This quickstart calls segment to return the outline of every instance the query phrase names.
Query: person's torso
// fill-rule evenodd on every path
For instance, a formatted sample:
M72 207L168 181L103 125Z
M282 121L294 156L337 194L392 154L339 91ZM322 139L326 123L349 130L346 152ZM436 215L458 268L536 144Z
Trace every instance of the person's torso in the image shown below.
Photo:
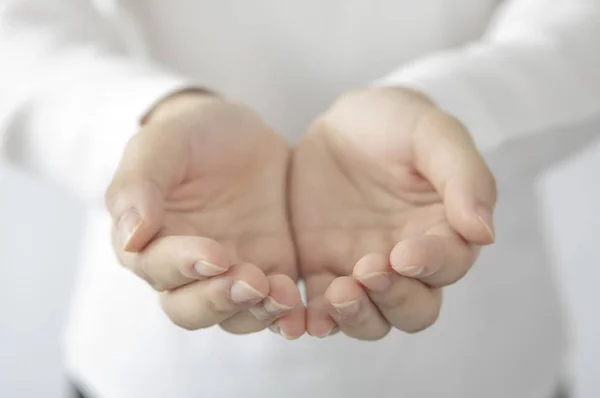
M351 88L362 87L387 74L408 61L429 52L459 45L478 38L484 31L499 1L495 0L384 0L286 1L268 0L246 1L237 0L203 1L121 0L122 8L129 11L146 41L148 51L154 58L216 91L254 107L285 136L294 137L300 135L314 117L325 110L338 95Z
M514 397L535 398L550 396L560 369L565 345L560 313L549 264L543 250L530 180L511 185L498 210L498 243L485 251L472 272L461 282L447 290L440 320L431 329L413 336L394 331L380 342L359 342L340 335L320 340L307 336L290 343L267 331L249 336L231 336L217 328L191 333L172 326L160 309L154 292L116 263L110 249L108 216L98 211L91 215L80 285L75 296L68 335L68 364L71 374L99 393L100 398L288 397L293 398L319 397L496 398ZM121 2L135 19L154 59L230 97L250 104L287 137L296 139L307 125L343 91L367 84L422 54L475 40L483 31L498 1L490 0L284 1L268 0L249 1L131 0Z

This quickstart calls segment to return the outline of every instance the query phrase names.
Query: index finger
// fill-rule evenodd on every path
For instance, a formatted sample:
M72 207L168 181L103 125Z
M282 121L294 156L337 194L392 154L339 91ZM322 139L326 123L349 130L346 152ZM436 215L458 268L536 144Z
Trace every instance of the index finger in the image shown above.
M206 279L227 272L230 267L230 261L226 251L221 244L209 238L194 236L166 236L156 238L146 247L138 253L130 253L116 248L121 263L147 282L152 287L158 291L172 290L194 281Z

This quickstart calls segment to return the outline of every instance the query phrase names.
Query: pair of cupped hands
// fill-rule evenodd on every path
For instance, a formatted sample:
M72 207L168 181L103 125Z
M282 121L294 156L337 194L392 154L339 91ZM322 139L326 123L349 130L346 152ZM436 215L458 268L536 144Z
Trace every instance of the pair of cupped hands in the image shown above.
M252 333L267 328L293 340L306 333L323 338L339 330L356 339L377 340L394 328L413 333L432 325L438 317L442 300L441 288L463 278L474 262L481 246L494 242L493 214L496 198L495 181L467 130L458 120L437 108L425 95L403 88L366 88L345 94L316 120L293 149L254 112L247 107L212 94L191 91L178 93L161 102L150 114L139 132L130 139L105 198L114 222L113 242L120 262L158 291L163 310L175 324L191 331L218 325L232 333ZM305 281L306 307L302 301L297 281Z

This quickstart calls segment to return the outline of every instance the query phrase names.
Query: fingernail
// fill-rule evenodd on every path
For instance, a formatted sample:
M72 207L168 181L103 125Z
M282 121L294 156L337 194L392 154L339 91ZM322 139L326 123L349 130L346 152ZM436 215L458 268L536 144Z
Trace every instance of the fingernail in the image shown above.
M355 315L359 312L361 304L360 299L356 299L349 302L332 304L338 314L342 316L347 318L351 317Z
M214 276L219 275L227 271L227 269L216 265L204 260L200 260L194 264L194 269L196 273L203 277L210 277Z
M311 336L321 339L335 334L340 329L335 324L332 328L325 333L320 335L315 334L308 332Z
M273 315L278 315L286 311L292 310L295 307L291 306L284 305L278 302L273 298L269 296L263 302L263 307L266 312Z
M486 207L482 206L478 206L477 211L478 218L481 223L489 235L490 243L493 243L495 240L495 236L493 219L493 215L491 211Z
M237 281L233 283L230 289L229 295L232 302L237 303L245 303L264 300L264 295L255 289L245 282L241 281Z
M375 273L367 274L358 278L361 283L371 291L380 293L385 291L391 287L392 283L392 278L390 272L377 272Z
M117 227L118 229L123 249L127 249L131 239L142 223L142 219L138 212L134 209L129 209L119 219Z
M394 270L395 270L400 274L405 276L414 278L417 277L421 276L424 272L425 271L425 267L421 266L410 266L402 268L392 266Z
M289 340L295 340L295 337L291 336L286 334L280 326L281 325L275 324L274 324L269 327L269 328L272 332L277 334L283 337L284 339Z
M255 306L249 309L249 312L254 315L254 317L261 321L263 321L274 318L278 316L284 312L288 311L294 308L294 307L287 306L279 303L270 296L263 300L260 306Z

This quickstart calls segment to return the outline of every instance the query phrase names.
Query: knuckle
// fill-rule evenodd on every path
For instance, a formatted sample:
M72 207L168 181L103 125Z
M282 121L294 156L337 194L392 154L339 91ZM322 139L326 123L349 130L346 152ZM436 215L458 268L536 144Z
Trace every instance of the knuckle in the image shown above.
M411 296L410 291L406 285L408 284L410 280L403 278L398 278L395 282L395 287L389 297L386 301L386 307L391 308L402 308L408 303Z
M468 268L464 267L457 267L452 274L449 274L436 278L436 275L433 275L432 278L431 285L437 287L447 287L455 284L467 274Z
M432 325L422 324L424 325L419 324L417 325L411 325L410 327L404 328L404 330L403 331L408 334L416 334L425 330Z
M367 319L358 315L347 317L338 317L338 321L344 329L360 330L364 328L368 325Z
M422 281L434 287L447 287L455 284L465 277L472 267L478 254L478 250L470 250L469 248L465 248L465 252L461 254L461 258L449 264L445 264L440 270L423 278Z
M152 289L159 293L165 292L171 290L169 289L173 288L163 281L160 281L149 277L148 274L144 273L142 277L149 285Z
M178 305L170 292L165 292L160 294L160 302L163 311L173 324L185 330L192 331L207 327L200 321L202 320L199 316L199 312L193 311L193 306L187 305Z
M155 281L157 280L146 279L147 283L151 286L152 289L159 293L161 293L169 290L171 286L169 286L163 282Z
M372 339L369 340L371 341L377 341L382 339L386 337L389 333L391 329L391 328L388 327L380 332L380 333L374 335Z
M165 313L173 324L185 330L189 331L193 331L201 329L194 320L189 317L184 317L173 314L171 311L164 310Z
M224 322L218 325L225 331L232 334L237 335L245 335L257 332L266 328L263 324L257 327L252 327L252 328L247 325L241 324L234 322Z
M410 296L408 292L401 290L396 293L395 294L392 300L391 306L398 307L402 308L403 307L408 303Z
M382 339L388 335L391 329L391 328L388 324L387 326L382 328L378 330L365 335L365 336L361 338L361 340L370 341L377 341Z
M403 328L403 331L409 334L415 334L423 331L427 329L435 324L439 318L441 306L440 305L436 305L431 307L428 311L424 312L418 322Z
M163 279L153 277L151 273L148 270L144 260L140 259L139 256L136 256L135 260L132 261L129 267L135 274L146 282L151 288L157 292L164 292L170 290L171 286L169 286Z
M222 303L217 300L209 299L206 303L208 313L212 314L219 318L226 318L232 313L232 308L227 308Z
M472 256L469 254L465 254L465 258L460 261L454 268L454 272L450 275L449 275L448 279L442 282L442 286L448 286L452 285L456 283L466 276L471 268L473 262L468 258Z
M190 331L194 331L199 329L197 327L196 329L193 325L189 324L189 325L184 323L180 324L176 323L178 322L173 322L175 325L185 330Z

